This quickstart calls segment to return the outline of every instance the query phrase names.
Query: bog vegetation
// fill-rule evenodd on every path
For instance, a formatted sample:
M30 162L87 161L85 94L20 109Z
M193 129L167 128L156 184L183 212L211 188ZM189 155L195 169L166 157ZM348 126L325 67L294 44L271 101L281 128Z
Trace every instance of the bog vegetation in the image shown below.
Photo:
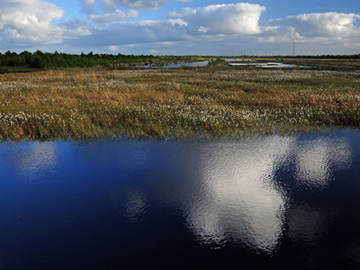
M360 77L358 72L305 71L257 70L222 70L217 69L177 70L112 70L88 68L1 75L0 92L0 138L5 139L11 138L16 139L59 138L91 136L100 136L105 133L163 137L175 134L179 136L199 133L216 135L227 134L237 135L249 132L270 132L280 130L308 129L321 126L360 126Z
M345 70L279 69L269 70L263 69L230 67L216 60L213 65L202 68L159 69L125 69L98 67L91 67L45 70L28 73L12 73L0 74L0 139L27 139L78 138L100 136L107 134L139 137L148 136L162 138L171 136L206 135L212 136L227 135L237 136L250 133L289 132L299 130L310 130L325 127L360 127L360 69Z

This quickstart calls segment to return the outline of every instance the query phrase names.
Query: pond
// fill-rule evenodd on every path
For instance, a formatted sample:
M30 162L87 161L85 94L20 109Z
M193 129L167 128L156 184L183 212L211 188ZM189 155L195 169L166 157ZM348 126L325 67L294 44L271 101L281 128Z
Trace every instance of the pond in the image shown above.
M297 65L293 64L287 64L279 62L259 62L255 63L229 63L230 66L253 66L263 68L296 68L294 67L301 68L310 68L310 66Z
M0 217L0 269L150 269L154 268L183 269L207 268L212 269L268 269L274 267L286 269L323 269L333 267L340 269L358 269L360 264L360 132L353 130L339 130L334 132L286 136L275 135L246 137L236 139L222 138L209 140L193 139L170 141L115 139L106 138L92 141L0 142Z
M298 65L294 64L288 64L280 62L260 62L250 59L225 59L226 62L231 66L252 66L262 68L311 68L311 66Z
M209 61L198 61L196 62L189 62L171 63L167 63L159 65L154 64L140 65L139 65L135 67L142 68L170 68L189 67L203 67L208 65Z

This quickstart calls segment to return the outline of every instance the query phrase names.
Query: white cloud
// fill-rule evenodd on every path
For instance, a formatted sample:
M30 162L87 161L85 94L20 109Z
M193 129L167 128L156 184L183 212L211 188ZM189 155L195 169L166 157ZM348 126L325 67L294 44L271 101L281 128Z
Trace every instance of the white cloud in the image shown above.
M52 24L54 20L61 19L64 14L64 10L48 2L37 0L2 0L0 3L0 38L2 41L2 46L12 47L17 46L31 45L58 44L64 41L64 39L71 39L90 34L90 26L86 23L76 19L73 19L67 22L55 25Z
M56 20L63 18L64 10L56 5L40 0L0 0L0 45L2 49L27 48L25 49L52 48L56 50L65 47L71 51L75 51L80 48L90 48L95 51L104 48L108 50L110 45L115 46L126 44L143 44L135 48L152 49L147 43L152 43L157 52L166 53L228 55L255 54L291 54L291 35L293 31L297 41L297 52L301 54L336 54L359 53L360 35L360 15L351 13L347 14L337 12L304 14L271 20L260 26L260 19L265 7L259 5L244 3L213 5L197 8L186 8L176 12L169 13L168 18L156 21L122 21L131 18L139 17L138 9L158 9L167 4L167 0L152 0L148 1L140 0L80 0L82 4L82 11L88 13L88 19L94 21L96 26L75 18L68 21L56 24ZM173 48L161 45L161 42L173 42ZM135 50L130 53L138 54ZM188 2L183 0L177 2Z
M258 5L243 3L234 4L212 5L197 9L185 8L179 13L170 13L171 20L165 21L159 21L158 23L168 24L169 21L175 22L182 21L182 26L186 26L186 32L190 35L215 35L238 34L255 34L260 33L259 19L261 14L266 8ZM101 5L102 9L110 12L103 15L89 15L90 19L98 23L107 23L107 22L121 19L125 19L129 17L135 17L136 13L126 14L119 10L114 11L117 7L122 6L130 8L143 9L154 9L159 8L164 5L167 1L135 1L104 0L97 5ZM87 0L83 4L86 6L94 7L94 3Z
M184 31L184 27L182 21L141 21L137 22L120 22L107 25L103 27L94 27L92 35L78 39L78 45L83 46L88 43L90 47L98 47L107 46L111 44L116 46L122 44L130 44L143 43L167 41L172 41L185 40L189 38Z
M48 44L61 42L62 38L62 31L61 27L50 25L53 20L62 18L64 11L60 8L50 3L38 0L19 0L15 1L11 0L2 0L0 3L0 31L1 35L5 35L7 38L16 42L44 43Z
M163 8L162 7L167 4L167 0L105 0L103 1L109 2L113 5L117 6L121 6L129 8L140 9L148 9L150 10Z
M183 9L181 13L171 13L169 20L153 21L118 22L99 27L98 26L93 29L93 35L79 41L79 43L86 44L91 44L91 46L108 46L108 44L118 45L121 44L130 44L156 42L167 42L193 40L193 41L207 37L217 36L216 38L223 36L237 34L254 34L259 33L260 29L258 22L261 12L266 9L258 5L245 4L218 5L207 6L203 8L195 9ZM127 16L119 10L118 14L111 14L102 16L98 15L89 17L95 21L105 23L114 19L114 17L118 18Z
M297 40L297 53L304 54L335 54L358 53L358 45L360 41L360 29L356 25L360 18L358 14L328 13L304 14L296 16L292 16L270 21L264 25L260 25L260 17L265 7L249 4L239 3L226 5L213 5L195 9L189 8L183 9L179 12L171 12L167 20L127 22L117 22L101 27L96 27L92 30L93 35L79 40L79 46L95 46L106 47L110 44L118 45L123 44L143 44L144 51L147 43L157 42L156 50L160 52L176 53L173 48L170 52L168 47L161 47L160 42L182 42L173 45L180 54L215 54L230 55L253 54L291 54L291 33L293 32ZM96 18L103 23L116 19L115 13L109 13L109 15L100 16Z
M117 8L122 7L133 9L154 10L161 8L167 4L167 0L80 0L82 7L82 11L89 14L93 12L94 8L97 7L108 13L115 11Z
M95 0L80 0L82 8L81 11L85 13L92 13L92 12L95 7Z
M96 14L90 14L88 18L95 22L100 24L104 24L108 23L112 21L123 20L129 18L135 18L139 16L138 12L135 10L131 10L127 13L125 13L119 10L114 11L116 12L110 13L106 13L102 15Z
M63 34L64 38L71 39L77 38L81 36L86 36L91 34L91 25L83 21L77 19L73 19L66 22L59 24L59 27L61 27Z
M113 52L116 51L118 51L120 48L117 46L111 45L110 47L109 45L109 50Z
M212 5L201 8L195 9L188 8L184 9L179 13L171 13L170 16L180 18L189 24L188 32L193 34L198 33L213 35L225 34L257 34L261 32L261 29L259 25L259 20L262 12L265 11L265 7L259 5L244 3L239 3L237 4L232 4Z
M347 14L343 13L329 12L331 13L321 13L303 14L295 16L290 16L275 20L271 20L268 26L263 29L268 34L266 37L269 41L273 40L282 41L285 36L287 40L293 30L298 40L298 41L316 39L341 39L358 36L360 35L360 29L355 26L354 22L360 19L360 15L351 13Z
M207 27L200 26L198 30L198 32L205 33L206 33L211 29L209 28L205 28Z
M260 43L254 46L263 46L267 51L270 47L274 54L287 54L291 53L290 46L292 39L292 33L296 40L297 53L302 54L355 54L359 52L358 47L355 45L360 43L360 28L356 26L360 19L360 15L351 13L347 14L343 13L329 12L331 13L319 13L303 14L295 16L290 16L274 20L270 20L267 24L262 27L262 34L256 38Z

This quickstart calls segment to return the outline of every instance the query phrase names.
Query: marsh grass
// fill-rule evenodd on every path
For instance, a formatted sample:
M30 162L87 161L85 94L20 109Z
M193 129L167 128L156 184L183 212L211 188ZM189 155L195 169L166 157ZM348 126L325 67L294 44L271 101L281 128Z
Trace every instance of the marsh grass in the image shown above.
M289 132L296 130L310 130L316 128L341 126L360 127L360 71L276 70L254 70L215 66L214 67L168 70L113 70L98 68L51 70L33 73L0 74L0 139L33 139L98 137L108 134L135 137L148 136L162 138L172 136L179 137L191 135L219 136L224 134L237 136L252 133Z

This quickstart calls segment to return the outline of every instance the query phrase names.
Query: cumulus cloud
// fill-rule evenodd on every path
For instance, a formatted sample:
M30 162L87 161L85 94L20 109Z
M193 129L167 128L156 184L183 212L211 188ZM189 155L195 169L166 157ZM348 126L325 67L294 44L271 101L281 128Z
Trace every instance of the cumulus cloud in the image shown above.
M168 1L162 0L152 0L148 1L142 0L80 0L82 5L81 11L87 14L89 19L98 24L106 24L113 21L124 20L130 18L136 18L139 16L138 9L158 9L162 7ZM131 8L127 13L117 8L119 7L126 8Z
M91 46L101 46L106 47L110 44L116 45L123 44L130 44L156 42L167 42L193 40L198 40L207 37L243 34L255 34L260 32L259 21L260 14L265 8L258 5L239 3L240 4L220 5L213 5L202 8L194 9L187 8L178 13L171 13L168 19L159 21L118 22L103 26L94 28L91 36L78 40L82 44L91 44ZM94 15L90 15L90 18L99 23L106 23L115 19L129 16L119 11L117 14Z
M179 11L169 13L168 19L156 21L118 22L104 26L93 29L93 35L80 42L95 46L99 44L106 47L110 44L142 44L154 42L192 41L191 53L198 53L197 46L203 46L202 40L210 40L199 53L220 54L260 54L264 53L273 54L283 54L291 53L291 41L294 36L299 44L296 51L305 54L331 54L358 53L358 45L360 41L360 29L357 25L360 19L360 15L351 13L347 14L334 12L328 13L316 13L291 16L269 21L263 25L260 25L260 17L265 7L258 5L244 3L213 5L195 9L191 8L185 8ZM102 24L132 16L130 13L110 12L103 15L90 16L96 23ZM157 46L157 51L163 50Z
M239 3L237 4L232 4L212 5L201 8L195 9L188 8L184 9L179 13L174 12L170 14L170 16L180 18L188 23L189 27L188 31L192 33L199 33L211 35L228 34L257 34L261 32L261 29L259 25L259 20L262 12L265 11L265 7L259 5L244 3Z
M64 39L69 39L90 34L90 28L88 24L76 19L71 20L67 22L55 25L52 24L54 20L63 18L64 10L48 2L37 0L2 0L0 3L0 35L2 42L6 41L4 45L14 46L14 44L21 45L54 44L58 44L64 41Z
M18 42L30 42L35 43L40 42L48 44L61 42L62 32L60 27L51 25L51 22L56 19L60 19L64 13L62 9L50 3L37 0L19 0L15 1L11 0L2 0L0 3L0 29L1 33L11 40Z
M283 41L284 37L288 38L288 37L292 31L294 33L299 41L303 40L322 39L343 39L351 37L355 37L360 35L360 28L353 24L358 20L360 20L360 15L352 13L347 14L343 13L330 12L328 13L319 13L303 14L295 16L290 16L283 18L269 21L268 26L264 27L265 36L265 40L270 41Z
M359 25L360 15L351 13L347 14L334 12L305 14L291 16L269 21L261 25L260 21L261 15L266 8L260 5L244 3L213 5L197 8L185 8L168 14L168 18L155 21L126 21L126 19L139 17L138 9L146 9L150 10L159 9L168 3L168 0L81 0L82 10L95 25L75 18L66 22L58 23L53 23L64 16L64 9L43 0L1 0L0 5L0 43L2 47L7 49L19 47L36 48L40 45L49 47L52 43L55 50L62 46L73 48L90 47L94 50L111 46L116 46L124 44L144 44L153 43L157 52L162 52L160 42L184 42L175 49L184 54L192 53L223 54L229 55L240 54L282 54L289 51L292 32L298 43L306 44L302 48L298 45L296 49L304 54L357 53L360 42L360 30ZM184 51L182 46L186 43L188 51ZM179 2L191 2L187 0L175 0ZM163 49L169 50L165 45Z
M186 32L190 35L216 35L239 34L255 34L260 33L259 21L261 14L266 8L259 5L243 3L237 4L232 4L212 5L196 9L186 8L179 12L174 12L170 14L170 20L158 22L167 25L172 21L182 21L184 26L186 26ZM119 10L113 12L116 8L121 6L129 8L142 9L154 9L159 8L165 4L165 1L134 1L104 0L97 3L102 9L110 12L103 15L91 14L88 18L97 23L106 23L111 21L129 18L138 16L137 11L131 11L127 14ZM83 5L84 9L89 10L96 4L93 0L84 0Z
M95 46L107 46L110 44L114 45L143 43L167 41L176 41L189 39L183 29L183 21L171 20L167 21L150 21L128 22L119 22L103 27L93 28L92 35L84 37L78 40L78 45L81 46L88 43L90 47Z

